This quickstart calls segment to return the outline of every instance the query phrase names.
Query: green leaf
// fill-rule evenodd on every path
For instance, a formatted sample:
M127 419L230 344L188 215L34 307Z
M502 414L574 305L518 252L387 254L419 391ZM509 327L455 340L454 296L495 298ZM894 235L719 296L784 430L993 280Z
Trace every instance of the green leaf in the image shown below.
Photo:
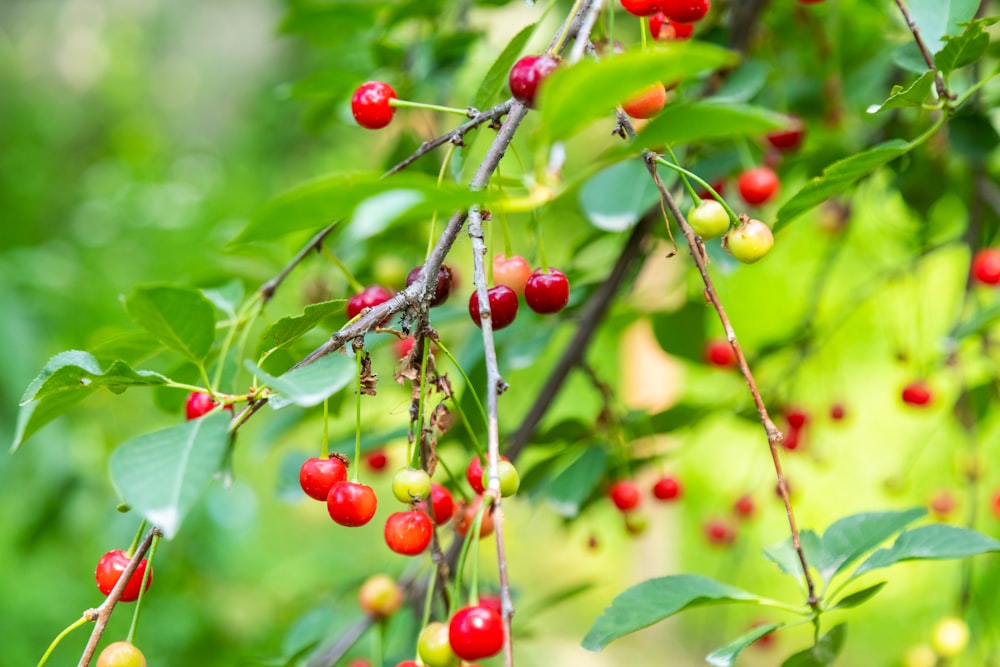
M834 662L842 650L846 637L847 624L841 623L833 628L817 642L814 646L793 655L784 661L781 667L826 667Z
M582 643L583 648L593 651L599 651L612 641L656 623L685 609L700 606L733 603L759 603L760 598L748 592L703 576L682 574L650 579L632 587L617 596L589 630Z
M857 181L911 150L915 144L897 139L893 139L861 153L840 160L827 167L821 176L812 179L779 209L774 227L775 233L800 215L834 195L844 192Z
M763 108L724 101L706 101L669 105L642 130L635 142L617 150L636 150L640 148L653 148L667 144L706 142L712 140L730 140L742 137L755 137L788 125L787 117Z
M611 130L616 106L657 82L673 82L692 77L702 72L734 65L737 61L737 54L716 46L700 42L679 42L646 51L631 51L603 61L586 60L569 67L557 69L540 88L541 132L545 141L555 141L567 138L599 118L606 118Z
M942 73L946 75L955 70L977 61L985 52L989 45L990 37L983 29L983 25L991 25L997 21L997 16L970 22L963 33L956 37L949 37L944 48L936 54L934 60L937 67Z
M568 518L572 518L578 515L583 504L603 478L606 471L608 455L604 447L592 446L586 448L581 454L560 472L553 476L546 489L545 502L559 515Z
M50 359L29 385L20 401L21 406L56 394L100 387L106 387L114 393L121 393L131 386L165 385L170 380L163 375L150 371L136 371L123 361L114 361L105 372L94 356L84 351L68 351L59 354Z
M125 502L150 522L160 528L168 540L176 534L184 518L194 505L221 465L229 440L230 417L226 411L217 411L204 417L159 431L139 436L124 443L113 451L109 463L112 480Z
M596 174L583 183L578 195L580 207L589 221L598 229L611 232L622 231L633 227L644 213L659 200L659 193L644 163L636 158L614 164Z
M430 217L437 209L449 216L452 212L488 200L485 192L475 193L448 180L438 185L436 177L416 172L397 174L387 180L376 174L355 173L331 175L307 182L280 195L266 205L241 234L237 242L272 240L294 232L320 229L337 220L349 220L348 233L354 241L372 237L397 221Z
M231 318L235 318L239 307L244 297L244 284L239 280L233 280L216 288L203 289L202 293L215 307L226 315Z
M980 334L994 324L1000 317L1000 298L996 302L983 306L975 312L966 320L957 325L951 334L952 338L959 341L971 336Z
M909 510L890 512L877 512L857 514L842 518L830 526L823 535L823 559L815 565L826 581L849 566L863 555L887 540L911 523L926 515L926 508L914 508Z
M891 547L878 550L862 563L856 571L854 576L877 569L889 566L901 561L912 560L929 560L963 558L989 552L1000 551L1000 541L966 528L940 524L919 527L902 533Z
M245 367L259 377L273 391L268 404L275 410L291 405L311 407L319 404L348 385L356 376L356 363L353 357L342 354L329 354L308 365L291 370L277 377L267 374L249 360L245 361Z
M16 452L18 448L42 427L71 408L75 404L95 391L95 387L88 387L77 391L58 393L39 400L34 401L20 408L17 417L14 436L10 450L11 453Z
M931 53L937 53L944 45L944 39L946 35L956 35L961 33L960 25L973 20L980 4L980 0L907 0L907 4L911 16L918 27L923 41Z
M215 318L213 304L199 290L163 285L136 287L125 301L125 308L131 318L165 345L197 363L201 363L211 350L215 334Z
M670 355L698 362L702 361L706 328L705 303L686 302L675 311L653 313L650 317L656 339L661 348Z
M889 98L871 112L876 113L890 109L922 106L934 86L934 72L928 71L923 73L920 77L907 88L899 85L893 86Z
M734 640L725 646L718 649L706 656L706 661L714 667L731 667L740 653L757 640L781 627L783 624L771 623L757 626Z
M765 557L777 565L781 571L792 576L798 577L802 575L802 569L798 554L793 547L790 537L783 541L763 551ZM823 548L821 539L813 530L805 529L800 531L800 542L806 556L807 563L814 567L823 559Z
M482 110L488 107L506 83L511 69L513 65L538 26L537 22L525 27L510 41L491 66L484 77L471 103L474 108Z
M722 85L709 99L716 103L736 103L749 102L766 86L768 77L771 71L771 67L767 62L751 59L745 61L729 73Z
M850 594L843 597L833 605L830 609L843 609L852 608L860 605L872 598L888 583L886 582L880 582Z
M262 335L261 351L270 350L280 347L289 343L311 330L324 319L334 314L343 314L345 300L338 299L309 305L305 307L303 314L296 316L290 316L282 318L272 324Z

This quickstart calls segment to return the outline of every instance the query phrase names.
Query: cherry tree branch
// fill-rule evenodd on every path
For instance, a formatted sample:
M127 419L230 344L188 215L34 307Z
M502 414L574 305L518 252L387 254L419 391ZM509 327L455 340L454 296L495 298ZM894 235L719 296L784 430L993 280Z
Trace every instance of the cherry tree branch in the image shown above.
M748 386L766 434L773 464L778 481L778 490L784 504L792 538L792 543L801 565L808 592L808 605L818 610L819 600L801 541L790 499L788 485L784 475L778 449L783 436L770 417L732 325L715 289L707 269L708 259L701 241L684 217L674 198L661 179L656 167L656 154L646 151L644 157L647 168L661 195L662 200L680 227L689 247L705 288L705 294L717 313L728 340L737 358L739 368Z
M132 557L120 575L117 583L100 606L95 609L90 609L84 612L84 617L88 620L96 622L77 667L88 667L95 653L99 642L114 609L142 560L149 549L155 536L161 536L162 532L157 527L153 527L146 534L137 547Z
M941 73L937 68L932 55L922 38L920 34L919 29L902 0L896 0L896 4L913 36L922 56L930 71L934 72L934 78L936 91L940 100L946 105L955 98L947 88Z

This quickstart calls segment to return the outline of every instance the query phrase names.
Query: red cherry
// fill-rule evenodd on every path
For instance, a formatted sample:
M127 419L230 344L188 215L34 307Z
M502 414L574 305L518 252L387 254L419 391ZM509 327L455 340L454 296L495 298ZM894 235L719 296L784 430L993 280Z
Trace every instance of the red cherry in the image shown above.
M429 303L430 307L435 307L445 302L449 296L452 285L453 277L453 272L447 265L441 265L438 271L438 276L433 297ZM422 271L423 266L419 266L412 269L407 275L405 284L407 288L418 279Z
M755 504L751 495L749 494L743 494L734 503L733 509L735 513L739 518L746 519L752 517L755 512Z
M374 307L387 301L393 297L393 293L382 286L375 285L366 288L361 292L351 297L347 303L347 315L349 319L353 319L366 308Z
M368 129L379 129L389 125L395 113L395 108L390 105L390 100L398 98L395 92L387 83L376 81L369 81L358 87L352 96L351 105L353 115L358 124Z
M664 108L667 98L666 89L662 83L656 83L622 104L622 108L628 116L638 119L648 119L657 115Z
M406 338L398 339L394 342L394 348L398 359L402 360L409 354L412 349L415 342L415 338L411 336Z
M668 501L678 499L683 495L683 487L680 481L674 476L667 475L662 477L655 482L652 488L653 496L657 499L663 501Z
M498 615L502 615L502 598L498 595L481 595L479 599L479 606L493 610Z
M809 416L807 412L802 409L793 407L785 409L785 418L790 428L795 429L801 429L809 422Z
M416 661L410 660L405 660L398 663L396 667L420 667Z
M972 260L971 269L971 275L975 281L985 285L996 285L1000 284L1000 249L990 248L986 248L977 252Z
M482 504L482 497L477 497L470 503L462 503L458 506L454 521L456 532L463 537L467 535L469 531L472 527L477 513ZM495 527L492 512L487 508L482 518L480 529L480 539L486 538L493 533Z
M772 147L783 152L787 152L797 150L801 145L804 139L805 133L805 126L801 118L791 115L788 118L788 122L785 127L771 132L765 135L765 138Z
M702 19L709 11L711 4L710 0L660 0L660 8L663 14L668 18L679 23L693 23Z
M536 269L528 279L524 293L525 301L532 310L541 314L549 314L558 312L563 309L568 302L569 296L569 282L565 275L557 269L550 267L549 272L545 272L541 269Z
M661 11L651 17L649 23L650 32L653 38L658 41L676 41L689 39L692 35L694 30L694 25L681 23L668 19Z
M432 481L430 492L430 500L434 518L435 525L442 525L448 522L455 514L455 505L453 497L450 491L442 485ZM421 501L413 507L426 511L426 501Z
M781 444L783 448L789 451L798 450L803 443L802 430L790 427L784 435Z
M929 501L928 506L931 512L939 518L946 518L954 510L956 503L955 496L946 489L935 494Z
M735 367L738 361L735 352L727 340L713 340L706 344L704 353L705 359L711 365L723 368Z
M386 522L384 532L385 541L391 550L400 554L412 556L423 552L430 543L433 533L433 525L426 513L417 509L390 514Z
M706 538L710 544L718 546L725 546L730 544L735 540L736 534L735 529L728 523L721 519L714 519L706 523L704 529Z
M121 576L131 559L124 550L116 549L105 553L99 560L96 567L95 576L97 585L102 594L108 595L118 582ZM140 562L124 589L120 598L121 602L128 602L135 601L139 595L143 577L148 565L147 559L143 558ZM150 571L145 590L147 590L153 579L153 569L149 566Z
M462 659L468 661L490 657L499 653L503 646L504 636L502 616L492 609L477 605L463 608L456 612L449 624L449 642L454 653Z
M484 467L478 454L472 458L467 466L466 477L472 489L478 494L483 494L485 490L482 479Z
M751 205L759 205L768 201L777 193L780 183L777 175L770 167L760 166L745 171L738 177L737 186L741 196L745 202Z
M307 459L300 468L299 479L301 488L311 498L322 501L327 500L331 489L335 483L347 480L347 467L342 459L334 454L325 459L315 457Z
M836 403L831 406L830 411L830 415L831 419L835 421L839 421L844 419L846 415L846 410L843 404L839 403Z
M364 458L364 462L369 469L373 471L382 471L387 467L388 461L388 457L384 449L381 448L374 450L367 453Z
M651 16L659 12L659 0L619 0L623 9L634 16L643 17Z
M611 485L608 490L608 495L617 508L623 512L629 512L635 509L640 504L641 496L638 486L632 480L619 480Z
M554 58L548 55L523 57L514 64L509 75L509 87L514 97L528 107L533 107L539 86L551 73L557 67L558 63Z
M493 276L494 284L507 286L519 295L523 295L528 279L532 272L530 265L522 256L515 255L508 258L501 254L496 254L493 259Z
M930 403L933 397L932 392L928 385L925 382L917 380L910 383L904 387L901 393L901 397L904 403L915 406L922 407Z
M340 525L351 527L363 526L370 521L374 515L377 507L377 498L373 489L365 484L347 481L341 481L334 484L330 491L327 501L328 512L333 520Z
M185 409L187 421L199 418L210 412L218 405L208 393L196 391L190 393L186 401ZM234 410L233 405L231 404L224 406L232 413Z
M508 326L515 320L518 309L518 301L516 293L506 286L500 285L487 290L494 331L502 329ZM474 291L470 296L469 303L469 314L477 326L482 327L478 292Z

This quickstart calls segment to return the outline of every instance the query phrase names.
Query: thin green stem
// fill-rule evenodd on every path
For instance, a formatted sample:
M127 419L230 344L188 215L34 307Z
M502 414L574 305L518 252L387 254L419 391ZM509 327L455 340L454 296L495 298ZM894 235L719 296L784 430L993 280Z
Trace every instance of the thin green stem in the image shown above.
M339 269L346 279L351 289L355 292L360 292L364 290L364 286L360 283L340 260L325 246L323 246L322 251L325 257Z
M420 627L426 627L430 620L438 573L436 569L432 568L429 577L425 596L422 619Z
M85 616L78 619L67 627L57 635L47 649L38 663L36 667L43 667L60 642L74 630L91 621Z
M323 426L320 459L327 459L329 456L329 399L325 399L323 403Z
M469 605L478 605L479 600L478 593L479 571L479 549L481 538L482 521L485 513L492 504L489 497L484 496L477 513L472 527L469 533L473 535L474 543L472 549L471 577L469 600Z
M127 557L131 558L134 554L143 536L147 526L147 520L142 519L133 540L126 553Z
M374 625L372 637L371 658L371 665L381 666L383 663L383 648L385 621L380 619Z
M467 557L471 546L471 542L474 538L473 531L469 530L465 535L455 573L453 585L453 592L450 601L450 607L448 611L448 617L450 618L456 610L457 603L461 596L461 587L462 577Z
M146 556L147 565L144 571L140 586L138 598L136 600L132 621L126 641L134 644L135 636L146 590L152 573L152 566L159 540L159 535L155 534L153 537L147 557Z
M576 0L573 6L567 16L568 17L558 38L549 51L550 55L556 55L562 50L566 43L573 20L579 12L584 0Z
M250 333L254 323L263 311L265 303L261 301L258 306L254 308L248 319L242 327L237 347L237 352L236 356L237 360L241 360L245 358L245 353ZM242 367L237 364L237 376L243 371Z
M460 402L453 394L452 399L452 404L459 416L471 440L477 455L482 455L483 451L477 435L471 425L466 414L461 406Z
M218 362L211 386L214 393L220 385L225 365L225 361L228 355L229 350L238 331L242 333L246 329L248 329L246 319L252 311L254 307L261 297L260 292L255 292L241 308L237 314L231 326L229 326L218 356Z
M640 31L641 47L642 51L646 51L648 48L647 40L648 22L646 17L640 17ZM613 45L610 45L609 50L610 54L614 52Z
M469 117L469 110L412 101L393 98L389 100L389 106L397 108L410 108L431 110L455 114L465 117Z
M694 204L697 205L701 203L701 198L697 192L690 183L688 175L684 173L680 173L682 182L689 196ZM681 164L673 150L668 144L666 150L674 164Z
M723 197L707 182L696 174L678 165L665 160L661 157L658 157L654 160L659 164L679 172L703 186L723 207L732 220L737 220L738 216L732 208L728 205Z
M216 398L216 392L209 378L206 367L202 361L198 361L197 364L199 374L208 391L209 395L214 399Z
M466 390L471 393L478 408L484 425L488 423L486 411L479 397L474 388L473 384L461 365L444 344L438 339L437 346L450 360L462 376L465 383Z
M807 607L799 606L767 598L760 598L759 603L761 605L797 614L803 616L809 616L813 614L813 610Z
M468 502L470 499L470 494L465 490L464 486L459 479L443 459L439 459L437 464L444 469L449 479L453 484L454 490L458 493L462 500Z

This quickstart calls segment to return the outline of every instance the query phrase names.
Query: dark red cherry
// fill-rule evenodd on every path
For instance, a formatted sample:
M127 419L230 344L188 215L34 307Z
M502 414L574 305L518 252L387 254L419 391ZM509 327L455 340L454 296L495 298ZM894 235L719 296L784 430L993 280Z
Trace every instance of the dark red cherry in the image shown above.
M558 312L565 307L569 299L569 282L565 275L557 269L550 267L549 272L545 272L541 269L536 269L528 279L525 288L525 301L532 310L541 314L549 314Z
M492 318L492 330L497 330L505 328L515 320L518 310L518 301L516 293L508 287L501 285L488 289L488 296ZM471 295L469 301L469 314L477 326L482 327L478 292L474 291Z

